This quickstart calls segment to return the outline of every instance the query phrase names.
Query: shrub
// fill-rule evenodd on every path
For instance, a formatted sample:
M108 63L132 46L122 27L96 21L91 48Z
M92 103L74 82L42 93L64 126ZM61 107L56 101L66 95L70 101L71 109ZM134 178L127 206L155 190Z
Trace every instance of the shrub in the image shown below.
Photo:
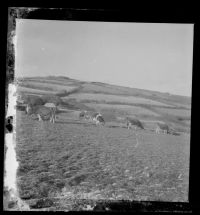
M31 106L42 105L44 104L43 98L42 100L39 96L30 95L26 95L28 96L25 96L25 103L27 103L31 105Z
M60 97L56 95L45 95L41 97L42 100L44 104L47 103L54 103L55 105L59 105L63 103L62 99Z
M56 96L62 96L60 97L68 95L68 92L65 90L60 90L57 94L56 92Z
M76 88L75 88L69 91L67 94L68 95L77 93L81 91L82 88L83 90L83 87L81 86Z

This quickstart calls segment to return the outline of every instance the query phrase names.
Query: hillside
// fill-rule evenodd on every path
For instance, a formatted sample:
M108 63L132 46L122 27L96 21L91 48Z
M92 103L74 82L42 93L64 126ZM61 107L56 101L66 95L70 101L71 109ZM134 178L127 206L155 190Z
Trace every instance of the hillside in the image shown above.
M190 135L191 98L164 93L140 89L117 86L98 82L86 82L63 77L30 77L17 80L18 105L16 119L16 155L19 166L17 172L17 184L20 198L28 204L31 210L65 210L81 210L92 209L100 201L124 200L188 202ZM23 108L23 102L57 102L58 106L55 124L51 123L47 120L41 121L26 114ZM96 126L94 122L78 118L81 110L86 110L90 113L96 111L100 112L105 120L105 125ZM137 117L142 123L145 129L136 131L127 128L125 120L126 116ZM156 123L161 121L167 123L176 133L164 134L155 132ZM11 207L15 204L7 203Z
M176 130L182 132L190 132L191 101L190 97L176 95L141 89L120 86L97 82L85 82L61 76L48 76L46 77L27 77L18 79L18 94L23 95L35 95L39 96L46 95L58 95L62 98L63 102L68 104L68 107L77 107L74 109L82 109L98 111L102 112L106 116L111 116L106 118L109 122L110 118L115 121L120 118L122 119L126 116L134 116L145 122L146 126L151 129L154 129L156 121L163 121L168 124Z

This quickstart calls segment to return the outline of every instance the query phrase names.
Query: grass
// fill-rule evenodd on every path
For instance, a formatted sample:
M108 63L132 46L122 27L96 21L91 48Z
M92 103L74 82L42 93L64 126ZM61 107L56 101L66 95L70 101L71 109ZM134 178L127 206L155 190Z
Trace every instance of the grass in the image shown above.
M22 83L19 85L27 88L38 89L44 90L55 91L59 91L63 90L70 91L75 88L76 88L76 86L72 86L64 85L65 86L58 84L60 83L54 84L56 83L51 84L53 83L44 82L42 83L38 82L30 81L27 83Z
M114 95L110 95L102 94L98 93L98 95L91 93L80 93L78 94L70 95L69 98L74 98L79 101L84 100L96 100L98 103L98 101L111 102L116 102L125 103L134 104L136 103L152 105L168 106L170 106L163 103L155 101L148 99L143 98L134 96L126 96Z
M39 83L46 84L50 84L60 86L74 86L79 85L79 82L77 82L72 80L68 80L61 78L63 79L55 78L50 78L44 77L46 78L27 78L23 80L20 80L20 83L34 83L38 84Z
M154 108L154 109L160 112L167 113L165 114L176 116L174 117L178 117L183 120L186 119L186 120L190 119L191 115L191 110L179 109L173 109L167 108L158 107Z
M22 94L20 93L31 94L37 94L41 95L48 94L51 92L52 94L52 91L48 92L50 91L48 90L35 89L21 86L18 86L17 89L17 93ZM53 91L53 93L56 93L56 91Z
M110 112L114 112L116 115L120 115L124 116L129 115L143 115L154 116L158 116L160 115L152 111L145 108L140 107L138 106L117 104L116 105L110 104L100 104L88 103L84 103L84 104L97 110L102 111L103 114L106 110L110 110Z
M189 166L189 134L180 133L176 136L174 135L154 134L156 121L165 121L178 132L189 132L190 120L190 104L188 98L145 90L135 89L99 83L87 83L61 77L38 78L27 78L22 82L29 85L29 89L21 86L17 90L26 94L46 95L52 93L49 89L43 90L38 88L51 86L54 91L58 85L63 89L53 93L59 93L63 101L59 108L58 117L54 125L47 121L41 122L29 118L21 111L17 111L17 158L19 162L19 168L17 172L17 180L20 197L28 202L34 209L48 206L51 210L72 209L75 201L76 208L83 203L83 199L98 201L99 199L114 200L126 199L133 200L162 201L187 201ZM91 122L79 120L80 110L101 111L106 122L106 126L96 126ZM138 117L144 124L145 130L138 131L137 141L133 130L127 130L124 119L128 115ZM77 86L69 92L65 89L73 86ZM67 91L68 96L64 95Z
M18 183L21 199L49 198L60 197L69 192L71 197L82 198L84 195L90 198L119 199L149 200L172 201L187 201L187 197L186 192L188 184L189 158L189 136L185 135L180 136L160 135L156 135L153 133L142 131L138 132L139 138L139 144L135 149L136 141L133 131L122 128L96 127L86 123L73 124L68 122L68 116L64 119L59 119L56 124L50 124L46 122L41 123L27 118L22 112L18 112L17 139L17 155L20 165L18 172ZM184 174L181 180L177 179L180 173Z
M172 105L172 106L180 104L183 106L188 107L190 107L191 103L191 98L184 96L175 95L171 95L167 93L163 93L155 91L151 91L147 90L120 86L108 84L87 83L82 85L84 86L84 87L82 92L87 93L99 94L100 93L104 94L128 96L135 96L148 99L152 99L152 100L164 103L168 105Z

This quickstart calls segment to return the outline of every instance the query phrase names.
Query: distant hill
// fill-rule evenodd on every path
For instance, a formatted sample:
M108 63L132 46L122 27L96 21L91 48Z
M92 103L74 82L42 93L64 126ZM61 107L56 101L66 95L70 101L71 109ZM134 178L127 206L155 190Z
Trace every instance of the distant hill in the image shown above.
M143 89L133 88L98 82L90 82L72 79L64 76L49 76L45 77L28 77L18 78L18 92L19 94L43 96L44 95L59 95L63 101L67 103L66 107L76 107L76 109L86 109L91 110L91 109L100 111L108 115L113 115L112 119L122 118L128 115L137 117L144 121L151 126L151 122L155 124L154 121L163 121L170 124L177 129L188 132L190 129L191 103L191 97L183 96Z

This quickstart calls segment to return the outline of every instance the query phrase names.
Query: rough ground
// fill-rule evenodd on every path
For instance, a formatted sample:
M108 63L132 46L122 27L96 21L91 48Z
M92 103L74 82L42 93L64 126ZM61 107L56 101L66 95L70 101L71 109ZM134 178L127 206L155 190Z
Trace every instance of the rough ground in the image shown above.
M148 130L138 131L137 135L138 143L133 130L128 130L122 127L95 126L90 123L70 118L58 119L56 123L52 125L49 121L41 122L29 118L22 112L17 112L17 158L20 163L17 175L20 197L28 202L34 208L39 208L46 207L50 210L68 210L73 209L74 200L79 201L84 198L91 202L90 205L94 204L94 201L101 199L108 200L118 200L122 199L131 200L166 201L178 201L183 202L188 200L189 166L189 135L184 134L177 136L162 134L156 134ZM46 204L42 203L39 207L38 199L43 198L50 199L50 203Z

